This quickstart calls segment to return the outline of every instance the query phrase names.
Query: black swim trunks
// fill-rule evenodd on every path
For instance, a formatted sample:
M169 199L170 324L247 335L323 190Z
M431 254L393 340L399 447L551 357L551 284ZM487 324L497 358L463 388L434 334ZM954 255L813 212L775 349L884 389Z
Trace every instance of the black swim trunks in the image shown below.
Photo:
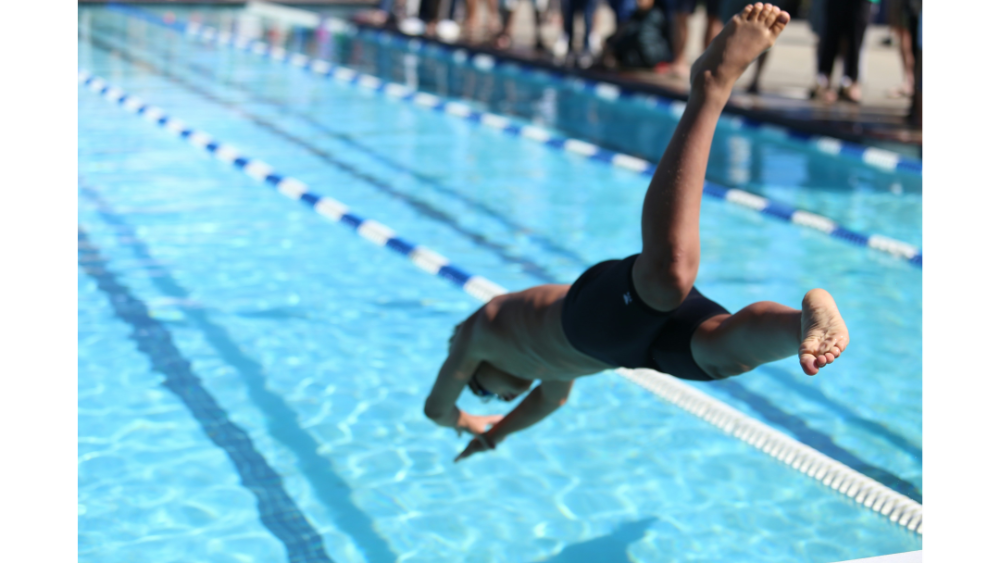
M563 329L571 345L579 351L608 364L630 368L649 368L684 379L708 381L714 380L696 364L691 352L691 339L699 325L710 317L728 312L724 307L705 297L694 287L679 308L666 312L656 311L641 300L636 292L631 273L637 254L621 260L612 260L599 263L591 267L574 282L565 298L562 314Z

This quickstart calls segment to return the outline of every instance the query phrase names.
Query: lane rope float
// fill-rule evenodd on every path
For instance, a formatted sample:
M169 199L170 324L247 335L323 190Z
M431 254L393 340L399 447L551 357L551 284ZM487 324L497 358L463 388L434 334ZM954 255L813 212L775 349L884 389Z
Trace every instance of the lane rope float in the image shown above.
M638 157L608 150L588 142L562 136L537 126L517 124L512 118L477 110L467 104L416 90L401 84L389 82L325 60L313 59L302 53L290 53L285 49L190 22L166 23L159 17L139 9L114 5L114 9L202 41L251 53L270 61L301 68L310 73L342 82L420 107L443 113L541 143L551 148L649 176L654 174L656 165ZM768 199L740 189L727 187L705 180L704 194L780 220L815 230L854 245L870 248L904 260L922 269L922 251L914 245L878 234L868 234L848 229L830 218ZM684 105L680 102L671 102L679 105L674 108L683 113Z

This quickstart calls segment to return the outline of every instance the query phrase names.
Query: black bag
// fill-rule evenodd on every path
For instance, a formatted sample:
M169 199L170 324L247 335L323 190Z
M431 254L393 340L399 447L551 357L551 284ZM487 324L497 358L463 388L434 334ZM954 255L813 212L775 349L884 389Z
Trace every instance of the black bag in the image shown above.
M618 32L609 41L612 52L621 67L634 68L651 68L662 62L668 62L673 59L673 55L668 38L664 32L667 28L667 18L659 8L655 6L644 12L636 10Z

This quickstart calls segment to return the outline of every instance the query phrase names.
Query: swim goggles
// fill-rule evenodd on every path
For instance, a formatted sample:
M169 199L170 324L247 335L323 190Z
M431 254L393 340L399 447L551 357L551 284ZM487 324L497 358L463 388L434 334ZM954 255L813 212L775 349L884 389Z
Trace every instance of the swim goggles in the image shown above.
M468 387L473 394L481 399L481 401L485 403L497 398L497 395L481 386L476 379L476 375L474 373L468 383Z

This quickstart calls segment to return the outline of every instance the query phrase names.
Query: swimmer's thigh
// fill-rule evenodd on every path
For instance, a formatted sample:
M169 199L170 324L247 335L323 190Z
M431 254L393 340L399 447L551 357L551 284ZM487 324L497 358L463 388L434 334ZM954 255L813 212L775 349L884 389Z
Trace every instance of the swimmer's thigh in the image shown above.
M724 307L702 295L694 286L680 307L671 312L671 319L664 327L650 350L653 366L658 370L682 379L705 381L711 381L717 379L720 373L715 367L714 363L706 360L706 356L710 356L715 348L712 328L730 316Z

